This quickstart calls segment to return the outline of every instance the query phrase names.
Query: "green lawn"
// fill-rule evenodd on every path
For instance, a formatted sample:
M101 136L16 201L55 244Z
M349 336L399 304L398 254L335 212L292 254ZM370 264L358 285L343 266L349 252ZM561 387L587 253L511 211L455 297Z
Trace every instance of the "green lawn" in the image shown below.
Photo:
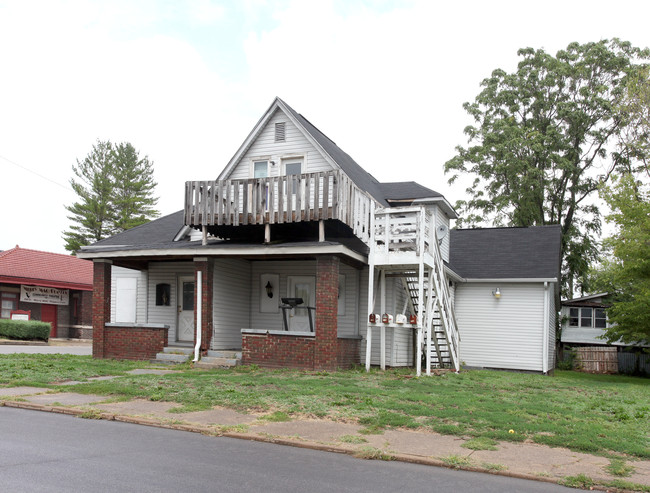
M374 371L353 370L331 373L288 370L267 370L254 367L241 367L234 370L203 371L187 369L168 375L130 375L108 381L97 381L60 390L142 398L179 403L178 412L206 409L218 405L244 411L281 413L291 419L301 416L313 416L364 424L366 433L380 433L389 427L422 428L446 434L497 440L522 441L526 439L553 446L565 446L575 450L604 454L615 452L650 459L650 380L635 377L594 375L558 371L554 377L495 371L470 371L436 377L415 378L412 370ZM0 357L0 385L42 385L47 382L84 378L93 375L120 374L129 369L148 365L141 363L94 360L89 357L12 355Z

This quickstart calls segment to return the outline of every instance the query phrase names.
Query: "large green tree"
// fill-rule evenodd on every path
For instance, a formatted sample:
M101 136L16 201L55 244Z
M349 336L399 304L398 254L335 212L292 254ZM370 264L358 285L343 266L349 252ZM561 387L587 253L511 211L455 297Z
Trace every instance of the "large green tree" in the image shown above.
M153 163L146 157L140 158L139 154L131 144L127 143L114 144L109 141L98 140L91 151L83 160L72 166L74 177L69 181L79 200L66 208L70 213L68 219L73 223L68 230L64 232L65 248L73 253L83 246L98 241L130 228L144 223L157 216L158 212L154 208L158 199L153 196L156 183L153 177Z
M616 39L584 44L573 43L553 56L542 49L522 48L518 53L521 58L516 71L511 74L499 69L481 83L483 88L473 103L465 103L464 107L476 123L464 129L469 141L468 147L457 146L457 155L445 164L445 171L452 174L449 183L466 174L475 179L467 191L467 198L456 203L462 217L459 226L499 225L520 226L560 224L562 233L562 270L564 295L570 297L598 253L596 240L601 230L601 216L593 195L601 183L606 182L617 169L629 169L629 163L622 152L614 152L626 120L616 111L624 95L627 81L642 69L650 53Z
M609 292L613 303L607 312L611 325L606 332L606 336L610 342L620 340L629 344L650 343L650 190L630 174L626 174L609 186L601 189L601 195L613 211L607 216L607 220L615 225L616 233L604 241L607 254L609 254L596 274L594 288Z

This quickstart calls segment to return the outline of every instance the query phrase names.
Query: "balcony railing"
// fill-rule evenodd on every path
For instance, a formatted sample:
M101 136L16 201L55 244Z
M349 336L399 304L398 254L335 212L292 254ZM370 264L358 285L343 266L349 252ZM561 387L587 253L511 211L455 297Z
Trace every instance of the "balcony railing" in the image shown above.
M236 180L196 181L186 181L184 218L187 226L231 226L294 223L305 221L317 221L329 219L339 220L349 226L355 235L368 245L370 236L370 216L375 206L375 201L365 192L359 189L346 175L339 171L330 171L317 173Z

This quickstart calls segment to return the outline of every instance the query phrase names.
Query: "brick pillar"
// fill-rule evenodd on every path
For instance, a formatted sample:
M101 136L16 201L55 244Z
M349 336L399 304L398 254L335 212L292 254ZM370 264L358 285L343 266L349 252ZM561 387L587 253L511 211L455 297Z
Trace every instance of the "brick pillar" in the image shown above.
M213 332L213 262L206 257L194 258L195 274L195 285L197 289L195 289L194 316L194 326L197 327L197 321L198 305L197 301L198 289L198 272L202 271L202 298L201 302L202 324L202 334L201 353L205 354L209 348ZM196 331L194 344L196 344Z
M335 370L338 366L338 345L337 328L339 272L339 258L334 256L318 256L317 261L316 298L316 313L314 369Z
M93 286L92 309L93 341L93 349L92 353L94 358L105 358L105 324L110 321L111 297L111 271L112 261L103 259L95 259L93 266Z

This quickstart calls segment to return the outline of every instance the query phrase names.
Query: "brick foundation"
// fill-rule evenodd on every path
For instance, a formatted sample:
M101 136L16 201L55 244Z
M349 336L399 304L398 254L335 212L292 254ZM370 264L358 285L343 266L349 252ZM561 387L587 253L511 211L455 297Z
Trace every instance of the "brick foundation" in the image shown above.
M161 352L167 343L168 327L141 327L129 325L125 326L119 326L115 323L110 326L104 328L104 358L126 359L139 360L148 360L155 359L157 353Z
M314 348L315 344L314 337L307 336L305 337L286 334L244 334L242 336L242 364L256 364L263 367L277 368L288 367L293 368L314 369Z

